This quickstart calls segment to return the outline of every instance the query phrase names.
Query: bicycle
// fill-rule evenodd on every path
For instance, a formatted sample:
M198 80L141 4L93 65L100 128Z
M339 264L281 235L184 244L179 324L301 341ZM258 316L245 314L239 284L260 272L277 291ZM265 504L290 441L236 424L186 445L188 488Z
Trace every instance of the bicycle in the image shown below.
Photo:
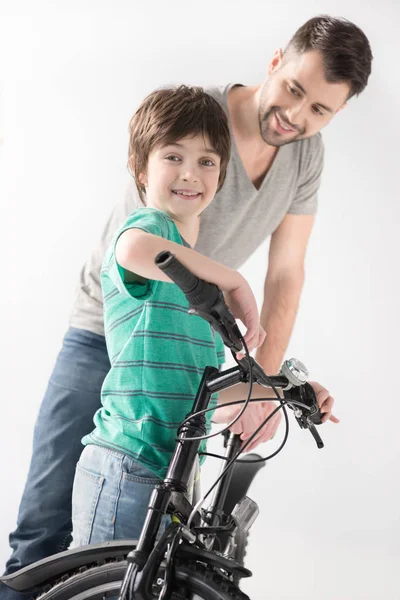
M267 376L261 367L248 353L238 326L218 287L198 279L169 252L162 252L156 258L156 263L186 294L191 312L207 320L220 335L235 358L237 365L222 372L213 367L206 367L191 410L179 427L175 450L165 478L153 491L144 525L139 540L119 540L81 547L54 555L0 579L3 583L19 592L31 592L42 600L94 600L120 595L120 600L195 600L249 600L247 595L239 589L240 579L252 576L243 563L249 530L258 514L257 504L246 496L248 487L259 468L282 449L288 437L288 419L286 407L291 408L300 427L311 431L319 449L324 446L315 426L321 422L315 392L307 380L308 372L302 363L294 359L285 362L277 376ZM206 415L212 394L242 382L249 383L249 393L240 414L245 410L250 400L253 383L273 388L279 404L268 418L282 409L286 424L286 433L278 449L265 460L254 454L238 462L239 457L268 419L258 428L246 443L242 443L239 436L229 433L230 422L224 429L226 453L222 458L226 463L210 491L193 506L185 496L202 439L217 435L206 435ZM171 523L158 540L157 536L162 518L167 513L171 515ZM214 488L213 498L207 509L199 509ZM245 349L246 355L239 361L235 355Z

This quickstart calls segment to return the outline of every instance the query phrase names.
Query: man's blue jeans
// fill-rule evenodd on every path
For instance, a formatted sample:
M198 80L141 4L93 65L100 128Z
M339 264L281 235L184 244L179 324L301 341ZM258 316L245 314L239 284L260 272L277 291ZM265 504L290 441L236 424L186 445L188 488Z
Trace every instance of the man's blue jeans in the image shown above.
M103 381L110 367L104 337L84 330L70 328L67 333L48 385L38 416L34 432L32 457L27 481L19 509L17 529L10 535L10 542L13 552L6 566L6 574L12 573L25 566L68 548L72 539L71 500L75 468L83 449L80 439L94 428L93 417L100 404L100 392ZM0 584L0 600L21 600L24 596Z

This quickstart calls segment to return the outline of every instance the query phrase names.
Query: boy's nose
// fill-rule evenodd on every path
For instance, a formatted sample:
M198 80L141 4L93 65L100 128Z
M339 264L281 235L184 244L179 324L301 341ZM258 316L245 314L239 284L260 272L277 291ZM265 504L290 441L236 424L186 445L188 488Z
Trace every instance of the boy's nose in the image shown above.
M197 172L193 169L185 169L181 174L181 179L184 181L197 182L199 177L198 176Z

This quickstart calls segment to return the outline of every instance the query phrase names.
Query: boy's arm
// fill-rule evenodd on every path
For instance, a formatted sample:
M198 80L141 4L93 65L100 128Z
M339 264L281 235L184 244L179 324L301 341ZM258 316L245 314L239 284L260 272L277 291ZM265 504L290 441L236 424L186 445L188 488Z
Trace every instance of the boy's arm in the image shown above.
M163 251L170 251L196 276L206 281L217 285L225 294L225 299L234 316L242 321L247 330L244 338L250 351L259 346L265 337L265 333L260 325L259 315L255 298L247 282L240 273L208 258L193 250L156 235L150 234L137 228L130 228L123 232L117 240L115 248L115 256L119 265L126 270L146 279L172 282L154 263L156 255Z
M117 261L124 269L142 277L146 279L171 282L170 278L156 266L154 260L158 253L165 250L174 254L194 275L211 283L218 285L222 291L230 292L241 285L244 279L236 270L227 267L214 261L191 249L161 237L148 233L137 228L131 228L122 233L116 244L115 253Z

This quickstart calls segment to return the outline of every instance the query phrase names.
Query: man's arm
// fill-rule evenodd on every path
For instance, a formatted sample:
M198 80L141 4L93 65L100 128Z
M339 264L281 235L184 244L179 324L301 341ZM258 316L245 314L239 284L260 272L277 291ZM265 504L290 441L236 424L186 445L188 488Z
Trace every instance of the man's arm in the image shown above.
M267 374L275 374L279 371L288 344L295 320L304 279L304 261L307 245L315 218L311 215L287 215L271 237L269 256L269 264L265 284L264 301L260 319L262 326L266 332L266 337L262 345L257 349L256 358ZM219 394L219 402L223 403L247 397L248 385L240 385ZM273 391L255 386L253 391L252 398L267 396L274 397Z
M265 339L256 352L256 359L268 374L276 374L279 370L290 338L298 308L300 296L304 280L304 260L308 242L315 218L311 215L287 214L271 237L268 270L265 282L264 299L260 322L266 333ZM274 402L253 403L231 429L232 433L242 433L241 438L246 441L266 417L272 413L276 406ZM281 413L277 412L255 438L248 450L256 448L258 444L266 441L274 436L281 420ZM235 407L227 407L217 412L213 419L217 422L230 422L239 409ZM273 394L257 385L251 397L267 397ZM317 401L329 403L329 419L333 402L328 391L326 399L321 392ZM223 404L230 401L231 389L220 393L219 402ZM239 396L247 397L245 386L240 386ZM323 407L328 412L327 404ZM325 393L325 387L320 389Z
M299 304L300 297L304 281L304 262L307 245L313 227L314 215L301 215L287 214L279 226L271 236L268 271L266 276L264 290L264 300L261 313L261 324L266 332L266 337L263 344L257 350L256 359L268 374L274 374L279 371L293 328Z

